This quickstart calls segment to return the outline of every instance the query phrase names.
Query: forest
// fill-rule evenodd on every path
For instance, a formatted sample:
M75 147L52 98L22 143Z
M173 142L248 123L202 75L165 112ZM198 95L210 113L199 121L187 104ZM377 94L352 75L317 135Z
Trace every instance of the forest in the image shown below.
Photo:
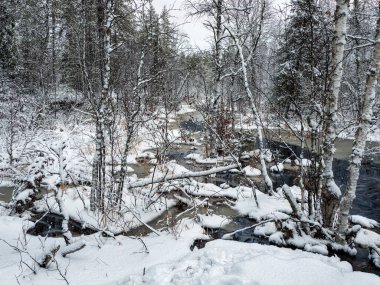
M378 80L380 69L380 0L34 0L0 0L0 284L311 284L380 284L380 105ZM197 21L207 32L205 48L196 46L183 27Z

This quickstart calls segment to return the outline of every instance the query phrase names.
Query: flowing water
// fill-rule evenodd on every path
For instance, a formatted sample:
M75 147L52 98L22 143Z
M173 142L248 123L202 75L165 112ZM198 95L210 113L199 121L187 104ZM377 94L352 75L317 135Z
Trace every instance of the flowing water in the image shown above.
M12 186L4 185L4 186L0 184L0 201L9 202L11 200L13 192L14 187Z

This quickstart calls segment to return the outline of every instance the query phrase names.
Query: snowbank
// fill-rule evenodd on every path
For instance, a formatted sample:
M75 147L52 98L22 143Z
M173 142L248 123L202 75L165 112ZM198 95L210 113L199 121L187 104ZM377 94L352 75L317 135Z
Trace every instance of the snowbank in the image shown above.
M351 285L363 284L370 285L380 284L380 278L375 275L359 272L353 272L350 264L342 261L335 257L328 257L300 251L256 244L248 244L231 241L218 240L207 243L204 249L193 252L171 263L161 263L148 268L144 275L135 275L126 280L125 284L250 284L271 285L276 284L299 285L333 285L340 284Z

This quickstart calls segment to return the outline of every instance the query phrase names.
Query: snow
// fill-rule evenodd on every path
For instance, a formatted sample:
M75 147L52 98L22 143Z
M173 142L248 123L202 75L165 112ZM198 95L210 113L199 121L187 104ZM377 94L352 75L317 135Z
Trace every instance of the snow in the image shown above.
M258 208L253 198L239 198L236 203L234 207L241 215L245 215L249 217L258 221L275 217L278 214L283 217L284 214L291 214L292 212L291 208L287 200L283 197L269 196L263 193L258 190L256 191L259 206Z
M270 171L273 172L282 172L284 171L284 167L283 163L278 163L270 167Z
M364 248L373 247L375 246L380 247L380 235L372 231L365 229L361 229L357 234L355 238L355 243L359 245Z
M149 236L139 239L122 236L117 236L113 238L106 238L98 234L81 237L86 244L84 248L63 258L61 255L64 242L63 238L47 238L41 240L45 244L44 248L50 248L54 245L58 244L62 247L55 257L62 273L67 272L66 277L70 284L131 284L126 282L131 275L142 275L145 269L159 263L168 263L173 262L190 252L190 246L196 238L208 238L203 233L203 229L197 224L187 219L179 223L173 228L171 233L164 233L160 236ZM55 268L56 264L52 263L48 269L36 268L37 274L33 274L24 264L20 269L20 255L12 248L0 241L0 257L6 256L8 258L0 258L0 265L1 284L37 284L41 285L56 284L66 284ZM15 246L23 227L26 222L14 217L0 217L0 231L3 239ZM40 257L45 251L42 247L40 237L28 236L25 248L32 257ZM34 265L28 254L22 254L24 262ZM22 235L18 245L21 246L23 240Z
M234 241L217 240L207 243L205 249L194 251L171 263L163 263L147 268L144 276L140 275L131 276L125 283L130 284L227 284L250 284L271 285L275 284L300 285L306 284L311 285L362 284L371 285L379 284L380 278L372 274L353 272L351 266L346 262L341 262L337 257L326 257L296 250L285 249L257 244L247 244Z
M281 232L276 232L270 235L268 240L273 244L280 245L278 246L284 245L286 244L284 240L284 234Z
M232 221L231 220L224 216L215 215L209 214L211 215L206 215L198 214L199 219L202 226L208 228L222 228Z
M99 234L95 234L78 238L87 244L84 248L71 254L67 258L62 257L64 242L62 238L43 238L45 246L41 247L41 238L28 236L24 248L30 255L22 253L23 261L30 265L34 265L30 257L38 258L48 249L59 244L61 248L55 256L56 263L52 262L48 269L35 267L35 275L24 265L20 268L20 255L11 247L0 241L0 256L8 256L0 259L0 267L1 283L9 285L18 284L66 284L56 269L57 264L70 284L226 284L270 284L309 285L362 284L371 285L379 284L380 278L375 275L361 272L353 272L350 263L340 261L338 257L329 257L302 251L272 246L223 240L217 240L207 243L204 249L190 251L190 246L195 239L209 239L203 233L201 226L192 220L185 219L168 232L163 232L161 236L149 235L140 239L123 236L103 237ZM19 238L21 232L32 224L19 218L1 216L0 221L0 230L2 237L10 244L22 246L24 238ZM281 240L281 235L271 235L272 241ZM320 250L313 246L314 251Z
M142 222L147 223L153 220L165 212L167 207L168 209L176 205L176 199L166 199L156 194L149 198L148 196L149 190L143 189L136 193L132 191L124 192L124 205L127 205L131 211L124 211L124 215L117 215L117 219L112 222L112 214L114 214L109 212L107 216L111 219L107 226L109 231L115 233L119 233L124 231L128 231L141 225L141 222L136 219L135 214ZM66 212L69 217L74 220L83 223L86 227L103 229L102 223L96 215L88 210L90 205L89 199L90 189L84 186L66 189L63 194L62 201ZM60 212L54 195L48 195L46 198L35 202L36 211L43 212L48 211L59 214ZM156 206L145 208L149 201L157 199L157 203Z
M251 166L247 166L242 169L245 171L246 175L252 177L256 176L260 176L261 175L261 171L260 170L255 168Z
M292 160L289 158L288 158L284 160L283 163L290 164L292 163Z
M176 112L179 115L195 112L196 110L189 105L185 104L182 104L180 110Z
M317 253L324 255L328 255L328 250L326 246L322 244L314 245L306 244L304 248L305 251Z
M301 165L305 167L310 167L312 165L312 161L308 159L303 158L305 159L298 160L300 159L296 159L295 162L296 165Z
M190 153L184 158L187 159L195 160L196 163L201 164L216 164L222 162L229 161L233 161L233 159L232 158L228 156L224 157L210 158L204 158L203 155L196 153Z
M271 220L254 228L254 234L267 237L271 243L281 246L285 244L284 234L277 231L275 221L289 218L291 208L280 192L277 196L269 196L257 190L258 206L253 198L252 188L242 186L230 187L227 183L219 187L211 183L201 183L191 179L163 182L159 192L152 185L126 190L123 197L124 205L130 208L117 216L109 212L109 218L118 222L104 221L89 210L89 187L83 186L64 189L61 200L67 215L73 219L108 232L113 237L104 237L99 233L87 236L72 237L72 245L66 246L62 238L42 238L23 234L34 223L15 217L0 216L0 238L10 244L19 246L24 252L19 253L0 239L0 275L2 284L65 284L56 269L58 265L70 284L139 284L145 282L150 284L355 284L359 282L367 284L378 284L380 279L376 276L352 271L350 265L335 258L329 258L311 253L254 244L245 244L229 241L213 241L206 245L206 249L190 251L190 247L195 239L210 239L204 233L203 227L212 228L226 227L232 221L224 216L213 214L196 214L196 218L179 220L172 226L160 232L160 237L153 234L139 238L112 235L141 226L141 221L146 223L165 213L166 209L174 206L179 199L174 195L169 199L161 194L168 189L183 190L182 194L209 197L225 197L237 200L234 208L241 214L259 221ZM36 140L30 143L29 147L50 154L44 157L21 158L18 167L34 159L33 163L28 167L30 182L34 179L33 168L46 168L46 176L41 182L45 185L55 185L59 175L55 174L60 170L59 159L55 153L66 143L63 153L70 176L62 177L69 183L77 181L90 181L93 152L93 130L88 126L80 126L70 130L71 126L59 125L55 130L45 130L44 136L36 135ZM154 139L154 134L143 128L134 142L126 164L137 164L136 159L144 159L150 163L157 163L156 155L148 150L159 145ZM327 247L307 237L295 237L286 242L314 253L327 254ZM172 161L163 166L159 165L155 168L154 177L182 174L190 171ZM354 240L363 247L380 245L379 234L361 229ZM49 192L46 197L35 204L37 210L59 213L56 196ZM61 247L47 270L34 265L32 257L38 260L57 245ZM231 157L205 158L196 152L186 158L205 164L215 164L231 160ZM376 221L358 216L352 216L352 222L368 228L378 226ZM243 169L248 176L262 175L260 170L249 166ZM169 135L173 142L181 142L179 129L172 129ZM177 114L185 114L196 111L188 105L182 105ZM25 201L32 192L29 188L16 198ZM114 161L107 157L107 163L115 162L115 170L120 168L120 157L116 157ZM20 256L37 271L34 275L28 267L20 263ZM291 189L294 197L300 197L300 189L294 185ZM244 154L247 158L260 155L257 150ZM199 205L209 199L193 198L193 203ZM269 149L264 156L268 162L273 159ZM80 248L65 258L61 255ZM127 177L127 184L137 178ZM310 165L311 161L305 160L301 164ZM127 165L127 171L131 173L134 169ZM373 261L378 260L378 256L373 253ZM146 179L152 179L152 172ZM283 169L283 163L277 165Z
M21 192L15 197L15 201L21 201L25 203L26 203L27 200L31 200L30 196L34 194L34 191L31 189L27 189Z
M363 226L361 227L370 228L378 227L380 226L378 222L372 219L367 218L359 215L352 215L351 217L351 221L353 224L357 224Z
M242 198L248 198L252 197L252 189L248 187L241 186L226 188L228 189L223 189L211 183L200 183L196 181L192 180L191 182L187 184L182 187L187 193L198 196L213 197L226 197L235 199Z
M267 222L269 223L265 223L254 228L254 234L257 236L269 236L275 233L276 233L277 230L274 222Z

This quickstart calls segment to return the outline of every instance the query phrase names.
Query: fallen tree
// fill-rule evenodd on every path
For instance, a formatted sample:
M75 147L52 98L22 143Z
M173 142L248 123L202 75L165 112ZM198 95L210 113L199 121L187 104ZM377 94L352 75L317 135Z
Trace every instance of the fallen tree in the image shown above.
M239 166L238 164L233 164L231 165L214 168L204 171L195 172L191 172L191 171L178 174L168 175L152 178L148 178L138 181L127 184L128 189L132 188L143 187L147 185L165 182L173 180L189 178L196 177L206 176L230 170L236 168L240 167Z

